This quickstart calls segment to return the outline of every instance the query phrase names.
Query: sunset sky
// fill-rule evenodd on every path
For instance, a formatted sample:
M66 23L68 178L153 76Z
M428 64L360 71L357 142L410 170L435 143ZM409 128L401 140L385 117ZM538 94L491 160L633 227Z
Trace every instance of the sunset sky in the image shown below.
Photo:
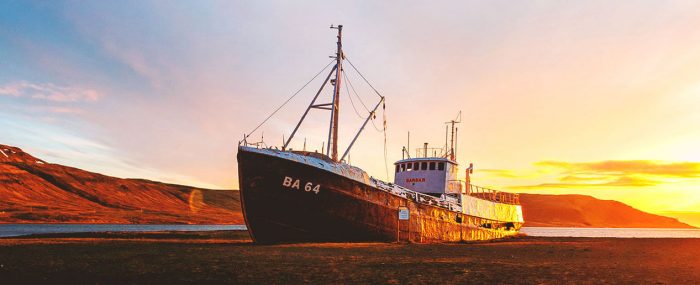
M335 31L329 29L330 24L344 24L344 47L348 57L386 98L387 144L390 173L410 130L412 149L427 141L435 148L444 145L444 123L462 111L462 122L459 126L458 159L461 164L475 163L474 184L515 192L564 194L577 193L618 200L645 211L676 215L700 210L700 1L445 1L408 4L404 1L272 1L41 1L1 1L0 6L0 143L17 146L47 161L120 177L136 177L220 189L238 189L236 154L238 141L330 61L335 47ZM280 145L283 134L288 136L321 82L317 79L252 136L258 141L263 133L267 145ZM387 179L383 155L383 134L370 125L352 151L351 162L378 178ZM319 149L326 138L328 112L314 111L292 145L296 148ZM341 150L361 123L345 92L341 100ZM349 75L365 105L374 105L378 97L346 66ZM374 125L381 127L381 111Z

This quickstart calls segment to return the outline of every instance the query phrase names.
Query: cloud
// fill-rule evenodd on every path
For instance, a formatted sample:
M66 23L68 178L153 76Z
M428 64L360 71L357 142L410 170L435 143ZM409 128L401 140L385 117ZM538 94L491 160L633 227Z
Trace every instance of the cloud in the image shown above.
M7 86L0 86L0 95L4 95L8 96L19 97L21 94L20 89L18 85L9 85Z
M51 113L60 114L81 114L85 112L81 109L76 108L60 107L48 107L43 109Z
M34 99L45 100L55 102L94 102L99 100L102 96L102 94L93 89L70 86L60 86L49 83L40 84L25 82L16 82L4 86L0 86L0 95L16 97L26 97Z
M506 178L518 178L528 177L532 176L515 170L497 169L481 169L477 171L479 172L483 172L488 174L488 175Z
M74 107L52 106L8 106L9 109L27 113L34 115L37 114L46 114L67 115L77 115L84 114L85 110L78 108Z
M162 86L163 76L162 71L170 69L171 71L174 67L171 66L167 68L155 63L156 59L148 56L138 49L125 47L117 44L118 41L107 38L102 38L101 43L106 52L127 66L133 71L148 80L152 86L157 87Z
M645 178L630 176L624 176L620 177L602 177L596 178L594 182L589 181L573 182L564 182L565 179L560 178L558 183L544 183L532 185L527 185L511 186L511 188L522 189L554 188L580 188L603 187L641 187L654 186L664 182L660 181Z
M512 188L521 189L566 188L617 187L647 187L672 182L679 179L695 179L700 178L700 162L673 162L646 160L629 160L623 161L578 162L542 161L534 164L541 176L532 179L550 177L556 181L529 185L510 186ZM510 170L489 170L489 172L498 176L510 178L524 177L515 172Z
M667 162L647 160L631 160L627 161L608 161L594 162L574 163L555 161L543 161L535 164L536 166L562 169L564 173L587 174L630 175L647 175L688 178L696 178L700 177L700 162Z

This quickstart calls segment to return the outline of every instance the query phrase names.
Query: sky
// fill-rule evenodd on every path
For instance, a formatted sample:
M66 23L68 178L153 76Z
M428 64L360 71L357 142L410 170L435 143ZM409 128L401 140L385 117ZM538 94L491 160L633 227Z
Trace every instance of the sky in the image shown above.
M400 156L410 130L412 149L427 141L432 148L444 145L444 124L463 112L458 127L458 162L476 165L472 183L507 191L550 194L576 193L621 201L644 211L683 216L700 208L700 21L700 4L696 1L343 1L9 1L0 2L0 143L17 146L44 160L120 177L136 177L217 189L238 189L236 158L238 142L325 66L335 49L335 30L328 29L331 24L343 24L343 46L347 57L386 99L386 108L362 134L350 155L350 161L379 179L393 180L392 165ZM248 139L279 147L283 136L288 136L324 78L320 75ZM372 107L378 98L360 76L346 64L347 75L357 94L348 89L341 98L340 147L343 151L367 114L362 104ZM320 150L327 136L328 112L313 110L290 145L296 149ZM383 117L387 120L387 133L381 132ZM330 92L323 92L320 100L329 100ZM383 160L386 133L387 160Z

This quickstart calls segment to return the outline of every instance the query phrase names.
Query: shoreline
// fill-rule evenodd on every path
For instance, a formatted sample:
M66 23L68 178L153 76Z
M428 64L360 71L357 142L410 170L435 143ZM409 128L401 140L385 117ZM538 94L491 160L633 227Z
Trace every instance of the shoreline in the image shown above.
M66 222L28 221L7 222L0 221L0 226L5 225L165 225L184 226L188 225L195 226L215 226L219 225L224 226L245 226L245 224L237 223L134 223L94 222ZM596 226L562 225L547 225L538 224L534 225L526 225L521 228L564 228L597 229L670 229L689 230L700 229L700 227L691 226L685 227L630 227L608 226Z
M245 231L219 231L215 232L182 232L46 234L28 237L12 237L0 238L0 278L10 283L197 283L203 282L253 284L268 283L410 283L596 283L697 283L700 277L700 239L684 238L586 238L521 236L502 240L449 244L363 243L319 243L260 245L253 244Z
M68 236L74 234L83 235L87 233L98 234L103 233L143 233L182 232L186 233L199 232L205 236L206 232L229 231L246 231L246 226L242 224L78 224L72 223L56 224L46 223L16 224L0 224L0 238L21 237L50 237L57 234ZM523 227L517 236L546 237L617 238L700 238L700 229L688 228L609 228L579 227Z
M76 232L38 233L13 236L0 236L0 246L4 246L6 240L39 240L50 241L56 239L70 239L75 240L86 239L103 240L107 241L116 239L140 241L144 238L149 238L157 241L159 238L178 239L184 241L190 239L197 239L204 240L214 238L227 238L232 241L241 242L248 242L255 245L250 238L248 231L244 229L237 229L233 230L206 230L202 231L194 230L172 230L150 231L110 231ZM284 245L307 244L403 244L426 245L436 244L447 245L477 244L490 243L498 243L527 240L528 241L541 239L550 241L561 240L605 240L610 239L614 240L618 239L645 240L698 240L700 243L700 238L690 237L604 237L578 236L543 236L529 235L522 232L514 236L498 239L478 241L430 243L423 244L419 243L401 242L315 242L264 244L265 245ZM672 228L668 229L664 228L657 228L661 230L685 230L694 231L694 229ZM646 228L621 228L624 229L648 229ZM592 229L609 229L607 228L589 228Z

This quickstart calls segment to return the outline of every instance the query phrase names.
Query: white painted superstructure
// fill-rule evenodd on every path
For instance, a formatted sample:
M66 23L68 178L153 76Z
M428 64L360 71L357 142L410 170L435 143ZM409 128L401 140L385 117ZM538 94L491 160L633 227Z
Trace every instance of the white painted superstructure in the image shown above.
M439 196L446 193L457 194L461 193L461 183L458 178L458 164L445 158L437 157L431 157L427 158L413 158L400 160L395 163L395 184L399 185L417 192Z
M466 170L466 180L459 179L459 165L456 160L456 136L457 130L454 125L460 121L460 114L456 119L447 123L452 125L452 136L448 144L446 128L446 140L443 148L428 148L428 144L424 143L423 147L416 149L415 156L412 158L406 147L402 150L404 158L394 163L395 176L394 183L399 187L423 194L427 197L436 197L440 203L459 205L459 211L466 215L498 221L520 223L524 221L518 194L499 191L470 184L470 175L474 169L472 163Z

